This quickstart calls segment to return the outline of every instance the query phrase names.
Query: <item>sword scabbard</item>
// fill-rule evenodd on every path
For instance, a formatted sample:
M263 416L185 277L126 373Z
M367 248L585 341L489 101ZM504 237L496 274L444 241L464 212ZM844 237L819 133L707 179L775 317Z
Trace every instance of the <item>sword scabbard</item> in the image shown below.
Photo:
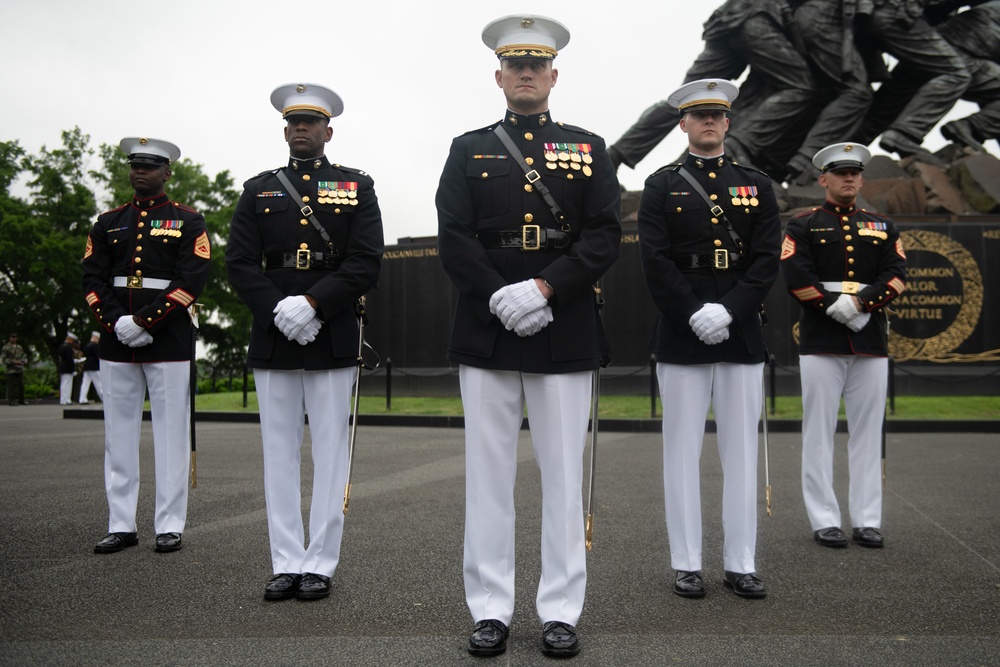
M197 488L197 452L192 450L191 455L191 488Z

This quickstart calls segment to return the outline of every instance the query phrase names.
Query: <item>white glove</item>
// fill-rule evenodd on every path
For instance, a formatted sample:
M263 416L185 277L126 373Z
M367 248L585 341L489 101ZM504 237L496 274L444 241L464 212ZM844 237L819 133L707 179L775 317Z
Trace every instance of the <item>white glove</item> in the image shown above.
M514 328L512 322L516 322L527 314L541 309L548 303L536 284L534 279L530 279L510 285L499 301L496 306L495 313L508 330Z
M707 303L699 310L693 314L689 320L689 324L696 335L704 342L706 336L713 334L727 327L732 323L733 319L723 305L715 303Z
M715 345L721 343L729 338L729 331L728 327L725 327L716 332L700 337L703 343L707 345Z
M513 327L508 327L508 329L513 329L518 336L523 338L534 335L553 321L553 315L551 307L546 305L539 310L525 314L522 318L513 323Z
M305 295L287 296L277 303L273 311L275 315L275 323L280 332L291 340L308 322L316 316L316 311L308 302Z
M834 303L826 310L826 314L842 324L847 325L855 316L859 314L852 295L846 294L841 294Z
M126 344L131 348L137 348L153 343L153 338L148 331L142 330L139 335Z
M315 315L312 320L308 321L296 334L289 339L303 346L314 341L323 324Z
M132 315L123 315L117 321L114 330L120 342L124 344L128 345L137 338L145 331L142 326L136 323Z
M489 309L492 314L496 315L497 311L497 306L510 288L510 285L505 285L496 291L491 297L489 303Z
M855 332L858 332L866 326L871 316L871 314L867 312L862 313L858 312L847 324L848 328Z

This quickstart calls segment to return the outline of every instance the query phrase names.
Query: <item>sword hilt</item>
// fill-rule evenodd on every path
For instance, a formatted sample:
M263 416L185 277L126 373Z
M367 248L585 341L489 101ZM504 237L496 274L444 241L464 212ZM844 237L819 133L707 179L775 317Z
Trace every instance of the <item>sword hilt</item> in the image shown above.
M350 496L351 484L347 482L345 489L343 508L343 514L346 516L348 512Z
M585 541L586 549L588 552L592 549L593 539L593 515L591 512L587 517L586 523L585 534Z

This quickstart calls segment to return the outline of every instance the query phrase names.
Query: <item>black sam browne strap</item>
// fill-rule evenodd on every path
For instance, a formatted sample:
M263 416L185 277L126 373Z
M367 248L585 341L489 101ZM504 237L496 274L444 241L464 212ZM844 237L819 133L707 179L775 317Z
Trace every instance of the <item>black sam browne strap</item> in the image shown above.
M278 179L298 206L302 214L312 225L319 233L323 241L327 246L331 254L337 255L338 251L335 247L329 235L323 226L314 216L312 208L304 203L301 197L281 169L277 169L276 175Z
M570 228L561 209L555 201L550 191L541 180L541 175L528 165L523 155L503 127L500 123L494 128L494 132L525 173L527 180L542 197L550 209L556 222L560 225L560 231L569 232Z

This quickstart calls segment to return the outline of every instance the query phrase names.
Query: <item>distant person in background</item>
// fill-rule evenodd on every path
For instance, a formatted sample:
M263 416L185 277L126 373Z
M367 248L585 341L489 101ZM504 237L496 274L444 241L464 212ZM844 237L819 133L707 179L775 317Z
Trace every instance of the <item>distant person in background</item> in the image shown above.
M840 401L843 395L848 425L849 505L853 540L862 547L882 548L885 542L881 531L882 492L879 460L888 378L888 327L885 306L904 291L905 255L897 228L890 218L857 208L856 199L863 184L862 172L871 155L866 146L842 142L824 148L814 156L814 165L821 170L818 184L826 190L825 203L788 221L781 256L783 273L789 292L801 306L799 343L803 412L802 488L807 512L816 540L822 546L837 548L848 546L833 485L834 438Z
M3 347L0 356L6 372L6 396L10 406L27 404L24 397L24 370L27 363L27 356L23 349L18 343L17 333L11 333L8 342Z
M92 383L100 401L103 401L103 393L100 372L99 343L101 332L93 331L89 342L83 346L84 361L82 378L79 397L79 404L88 404L88 394Z
M57 351L58 358L57 365L57 370L60 380L60 389L59 393L60 405L68 405L72 404L73 379L77 368L76 357L76 352L79 348L79 340L76 334L69 332Z

